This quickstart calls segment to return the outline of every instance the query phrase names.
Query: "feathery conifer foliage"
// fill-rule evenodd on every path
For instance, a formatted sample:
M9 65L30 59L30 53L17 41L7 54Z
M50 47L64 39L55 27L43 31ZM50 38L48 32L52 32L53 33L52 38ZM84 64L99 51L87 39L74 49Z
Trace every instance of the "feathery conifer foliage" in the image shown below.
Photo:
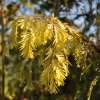
M91 83L90 86L87 96L88 96L87 100L90 100L91 95L93 88L93 86L95 86L99 78L100 77L96 76Z
M57 18L52 14L52 16L40 15L32 16L26 15L22 15L18 17L17 17L11 22L10 27L11 25L11 30L9 42L7 48L7 50L12 49L15 47L18 47L21 54L24 58L29 58L34 59L36 55L38 55L40 59L39 60L39 64L42 66L43 70L40 76L40 80L42 84L48 87L48 91L52 93L57 93L58 91L58 86L62 86L64 85L64 81L69 74L70 73L68 69L70 63L68 59L68 57L71 53L74 57L77 65L77 67L81 67L83 70L85 66L85 60L87 52L84 51L84 45L82 41L81 35L75 30L66 23L63 23ZM7 55L9 55L8 52Z

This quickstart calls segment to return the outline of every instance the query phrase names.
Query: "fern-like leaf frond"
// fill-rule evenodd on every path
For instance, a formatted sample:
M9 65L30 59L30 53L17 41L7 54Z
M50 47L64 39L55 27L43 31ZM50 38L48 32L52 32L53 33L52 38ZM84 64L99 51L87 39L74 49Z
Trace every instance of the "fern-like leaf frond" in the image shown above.
M99 78L100 77L96 76L91 83L89 89L87 96L88 97L87 100L91 100L90 99L93 88L93 86L95 86Z
M25 33L21 36L22 38L22 40L18 43L21 44L20 49L22 53L20 54L23 56L27 58L27 57L31 58L35 57L34 56L33 50L35 50L34 41L34 35L30 32L26 32L26 35Z

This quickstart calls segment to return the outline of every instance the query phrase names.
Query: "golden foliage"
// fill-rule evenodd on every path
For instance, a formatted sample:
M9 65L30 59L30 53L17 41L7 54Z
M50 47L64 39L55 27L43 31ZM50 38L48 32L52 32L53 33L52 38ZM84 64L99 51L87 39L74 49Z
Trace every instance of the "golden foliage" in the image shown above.
M83 67L84 65L85 64L81 65L81 63L84 59L83 58L85 57L83 53L83 46L81 38L81 35L75 30L69 26L65 23L63 23L57 19L54 15L50 16L42 15L31 16L27 15L21 15L11 22L11 29L10 40L8 46L9 49L13 49L12 48L17 46L21 52L21 55L26 58L34 58L35 56L36 51L41 52L41 50L43 54L39 54L37 55L42 56L40 60L41 60L40 63L43 67L43 71L40 77L41 83L47 86L49 91L52 93L56 93L58 90L57 86L62 86L64 85L64 81L68 75L69 73L68 66L70 63L68 59L69 54L73 54L75 58L76 62L77 65ZM47 48L44 48L45 47Z
M95 86L99 78L100 77L96 76L91 83L89 89L87 96L88 96L87 100L90 100L91 95L93 88L93 86Z

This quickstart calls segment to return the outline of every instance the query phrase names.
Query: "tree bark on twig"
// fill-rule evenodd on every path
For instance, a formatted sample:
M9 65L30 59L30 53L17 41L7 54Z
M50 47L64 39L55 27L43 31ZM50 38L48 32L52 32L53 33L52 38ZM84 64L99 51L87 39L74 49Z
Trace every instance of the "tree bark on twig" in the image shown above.
M58 11L59 13L58 9L59 5L59 0L55 0L54 3L54 7L53 12L55 16L58 16Z
M2 29L2 100L5 100L4 90L5 88L5 72L4 59L5 59L4 52L4 0L1 0L1 6L2 4L1 13L1 21L2 25L1 23Z
M18 100L23 100L24 96L23 95L24 84L21 88L20 86L18 97Z

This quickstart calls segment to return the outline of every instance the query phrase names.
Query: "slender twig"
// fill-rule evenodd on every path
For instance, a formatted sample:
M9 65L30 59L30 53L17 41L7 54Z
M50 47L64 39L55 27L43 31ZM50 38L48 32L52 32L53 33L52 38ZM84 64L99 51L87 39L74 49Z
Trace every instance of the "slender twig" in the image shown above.
M58 10L59 4L59 0L55 0L54 5L54 7L53 12L55 16L58 16Z
M1 19L2 25L2 100L5 100L4 92L5 86L5 74L4 69L5 71L4 60L5 59L4 52L4 0L1 0L2 7L1 10L1 15L2 21Z
M24 85L20 87L19 88L18 100L23 100L24 97L23 94Z

